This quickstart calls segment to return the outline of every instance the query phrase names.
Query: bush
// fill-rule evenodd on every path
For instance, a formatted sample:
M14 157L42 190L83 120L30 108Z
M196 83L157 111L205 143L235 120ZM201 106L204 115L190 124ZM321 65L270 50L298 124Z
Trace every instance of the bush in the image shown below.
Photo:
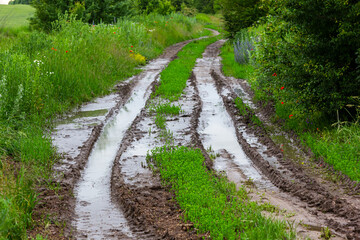
M301 111L309 112L314 111L320 111L328 115L335 116L334 111L344 108L350 96L360 96L360 81L356 81L357 77L356 66L356 52L360 45L360 19L357 15L360 9L360 4L343 0L328 0L324 1L302 0L285 0L273 5L261 36L261 41L257 43L257 49L256 60L259 67L257 73L262 88L287 101ZM285 91L280 91L280 87L284 87Z

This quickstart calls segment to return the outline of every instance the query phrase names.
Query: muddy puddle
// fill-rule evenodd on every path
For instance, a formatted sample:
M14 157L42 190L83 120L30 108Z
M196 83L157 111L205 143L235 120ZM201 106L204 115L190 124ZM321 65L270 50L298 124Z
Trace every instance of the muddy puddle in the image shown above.
M272 184L267 179L263 177L243 150L237 139L234 125L231 118L225 108L223 101L216 88L215 82L211 76L211 69L220 64L217 60L217 54L213 54L205 52L203 58L198 60L196 65L193 71L196 78L196 82L202 104L202 111L200 115L198 131L205 149L214 153L214 169L226 172L232 181L238 183L246 181L250 179L260 188L273 188ZM206 51L214 51L213 49L224 43L223 41L213 44L214 47L208 47Z
M145 106L146 101L151 93L150 89L152 84L162 69L169 61L165 59L159 59L146 67L146 74L137 82L127 103L122 106L115 115L106 123L102 132L91 153L81 178L75 189L76 203L75 211L77 218L74 224L80 234L86 234L87 238L102 239L108 239L112 236L107 234L112 230L121 231L126 237L134 237L127 225L127 221L121 211L111 202L110 183L113 163L125 133L137 116Z

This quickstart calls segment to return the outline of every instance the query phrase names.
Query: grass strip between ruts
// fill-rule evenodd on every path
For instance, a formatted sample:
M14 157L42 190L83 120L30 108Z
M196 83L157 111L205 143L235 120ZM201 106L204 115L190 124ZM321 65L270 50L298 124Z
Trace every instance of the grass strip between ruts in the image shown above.
M184 221L190 221L194 223L194 227L201 233L210 232L211 239L292 239L296 236L292 231L288 232L285 222L275 220L262 216L261 212L263 208L255 202L250 201L244 188L237 191L234 183L230 183L225 176L220 176L208 171L204 165L204 157L199 149L193 149L185 147L177 147L166 146L152 150L152 154L148 156L148 164L154 169L160 173L163 183L170 186L176 196L175 198L184 212Z

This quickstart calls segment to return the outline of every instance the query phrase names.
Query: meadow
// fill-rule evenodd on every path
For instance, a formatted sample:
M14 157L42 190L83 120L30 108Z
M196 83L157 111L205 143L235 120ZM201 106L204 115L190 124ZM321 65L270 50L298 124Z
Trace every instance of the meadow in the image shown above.
M29 23L28 19L34 15L35 9L29 5L1 5L0 3L0 29L6 29L23 27L27 27Z

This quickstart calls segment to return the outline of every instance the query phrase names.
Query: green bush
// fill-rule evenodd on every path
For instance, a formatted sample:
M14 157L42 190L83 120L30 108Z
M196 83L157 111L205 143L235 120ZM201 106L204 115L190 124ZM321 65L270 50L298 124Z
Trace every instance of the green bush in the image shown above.
M360 46L360 19L358 15L360 8L360 3L351 2L344 0L328 0L324 1L302 0L285 0L273 5L264 28L256 47L256 60L258 67L257 76L263 89L276 95L276 97L291 104L300 112L320 111L329 116L336 117L335 111L344 108L350 96L360 96L360 81L357 81L356 62L356 53ZM280 91L281 87L285 87L284 91Z

